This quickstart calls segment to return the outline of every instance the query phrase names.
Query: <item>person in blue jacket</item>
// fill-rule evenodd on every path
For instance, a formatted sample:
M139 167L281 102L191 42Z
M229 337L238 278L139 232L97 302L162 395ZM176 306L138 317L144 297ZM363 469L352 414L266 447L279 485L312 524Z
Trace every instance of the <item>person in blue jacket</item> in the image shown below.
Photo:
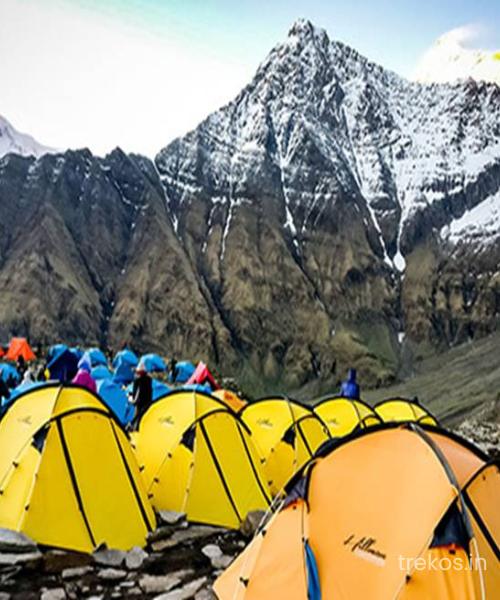
M348 373L348 377L346 381L342 382L340 390L340 394L342 397L349 398L357 401L360 397L360 387L356 380L356 369L349 369Z

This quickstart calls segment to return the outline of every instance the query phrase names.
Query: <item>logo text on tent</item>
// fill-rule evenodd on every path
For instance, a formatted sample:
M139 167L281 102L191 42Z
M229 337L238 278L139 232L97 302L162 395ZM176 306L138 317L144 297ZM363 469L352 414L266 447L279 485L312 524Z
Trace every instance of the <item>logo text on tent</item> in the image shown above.
M273 423L267 418L261 418L256 422L262 427L271 428L273 427Z
M344 546L348 547L352 553L358 557L369 561L378 566L385 566L386 554L382 552L375 547L377 540L374 538L366 536L358 537L354 534L350 534L344 542Z

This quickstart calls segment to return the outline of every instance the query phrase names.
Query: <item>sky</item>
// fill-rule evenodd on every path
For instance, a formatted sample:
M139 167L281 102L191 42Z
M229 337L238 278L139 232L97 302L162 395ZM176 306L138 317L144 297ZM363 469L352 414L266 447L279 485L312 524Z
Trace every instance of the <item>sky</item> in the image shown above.
M119 144L124 150L153 156L170 141L192 129L211 112L233 99L248 82L273 46L284 40L291 25L298 18L308 18L316 25L326 29L330 37L347 43L371 59L405 76L411 76L420 58L439 36L457 27L471 27L476 32L472 43L484 48L500 48L500 4L498 0L318 0L86 0L0 0L0 113L19 130L32 135L40 142L55 148L87 147L101 156Z

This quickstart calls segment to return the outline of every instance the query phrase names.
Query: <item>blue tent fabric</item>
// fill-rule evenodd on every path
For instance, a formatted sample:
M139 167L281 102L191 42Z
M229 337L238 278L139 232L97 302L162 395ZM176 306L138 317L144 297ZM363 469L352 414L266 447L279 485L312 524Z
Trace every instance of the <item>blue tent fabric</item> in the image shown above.
M87 349L84 355L86 355L90 360L91 366L94 367L100 365L107 366L107 359L103 352L99 348L93 347L94 348Z
M162 382L157 380L153 380L153 401L155 401L161 397L167 394L172 390L169 386Z
M78 360L74 353L73 353L66 347L61 345L50 361L47 366L51 379L63 382L71 381L78 369Z
M68 346L65 344L60 343L58 344L52 345L49 349L47 355L47 361L49 362L51 361L65 350L69 350Z
M195 365L189 361L180 361L176 364L175 368L176 370L175 377L174 379L171 372L169 375L169 381L176 383L186 383L195 371Z
M166 364L162 358L157 354L152 353L144 355L140 358L139 364L143 365L147 372L163 372L167 370Z
M314 554L307 540L304 543L305 558L307 575L308 595L308 600L321 600L322 597L317 564Z
M11 379L18 383L19 379L19 375L17 370L12 364L6 363L0 363L0 376L7 384Z
M128 349L124 349L116 354L113 360L113 367L116 368L120 364L126 364L131 365L134 369L138 365L139 361L138 357L132 350Z
M134 366L130 363L120 358L115 365L115 370L113 376L113 381L118 384L123 385L128 385L134 378Z
M97 382L98 393L107 406L111 409L123 426L126 425L132 421L135 413L135 408L129 401L126 393L121 386L109 379L104 379Z
M95 381L106 379L110 379L113 377L113 373L105 366L103 365L99 365L91 369L91 375Z
M191 391L202 392L210 394L212 393L212 389L210 385L194 384L187 384L178 389L189 391Z
M154 378L152 382L153 392L153 402L173 391L170 387L163 382L155 379ZM127 394L132 394L133 384L131 383L126 389Z
M72 347L74 348L70 348L70 352L74 354L76 357L78 361L83 357L84 351L78 347Z

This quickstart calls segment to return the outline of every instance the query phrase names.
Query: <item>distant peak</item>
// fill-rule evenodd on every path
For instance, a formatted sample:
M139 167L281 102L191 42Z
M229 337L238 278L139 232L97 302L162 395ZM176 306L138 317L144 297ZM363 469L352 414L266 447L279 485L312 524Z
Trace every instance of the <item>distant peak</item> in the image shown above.
M0 158L9 153L17 154L23 156L34 156L36 159L44 154L57 152L56 150L47 147L39 143L31 136L17 131L9 121L0 114Z
M309 19L300 18L294 22L288 32L288 39L308 40L319 39L329 41L328 35L324 29L316 27Z
M289 30L288 35L290 37L296 37L309 36L314 34L316 28L315 27L310 20L303 18L298 18L292 25Z

